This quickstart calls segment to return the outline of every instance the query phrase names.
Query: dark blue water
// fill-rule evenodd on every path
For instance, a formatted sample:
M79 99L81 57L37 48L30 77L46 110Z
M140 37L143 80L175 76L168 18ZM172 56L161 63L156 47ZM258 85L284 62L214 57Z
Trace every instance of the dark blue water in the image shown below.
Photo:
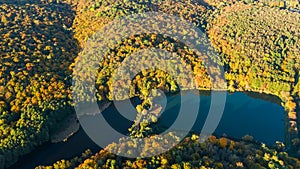
M230 137L237 138L241 138L246 135L250 135L254 137L254 141L255 140L266 143L270 145L274 145L276 141L284 142L285 128L285 123L284 121L285 117L285 113L283 107L277 104L259 99L250 97L242 92L237 92L232 94L228 94L223 114L221 119L214 133L216 135L220 136L224 134ZM180 106L180 100L187 96L176 95L168 97L168 104L176 105L172 107L166 107L166 111L161 115L161 122L167 126L169 126L175 121L178 110ZM200 105L197 118L195 123L192 129L194 131L201 132L204 123L207 117L210 108L211 102L211 96L201 95L200 93ZM193 100L186 100L189 102L193 102ZM197 104L196 102L193 104Z

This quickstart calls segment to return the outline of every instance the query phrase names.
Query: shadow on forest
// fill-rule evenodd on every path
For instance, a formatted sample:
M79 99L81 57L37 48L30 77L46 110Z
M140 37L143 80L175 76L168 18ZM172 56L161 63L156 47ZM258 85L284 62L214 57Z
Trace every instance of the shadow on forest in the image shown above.
M51 77L55 77L65 83L66 87L70 88L72 84L71 79L72 71L68 68L74 61L80 50L79 42L74 37L74 33L72 30L72 26L76 12L73 10L71 5L66 3L56 1L51 3L47 0L30 0L26 1L20 0L0 0L0 6L4 6L0 12L11 13L12 17L8 17L8 22L0 27L0 35L5 35L9 32L14 32L9 35L8 40L12 38L12 45L6 46L6 38L0 39L0 47L5 50L0 51L0 63L9 62L13 64L10 66L5 66L4 76L3 78L7 81L13 81L10 76L10 72L12 71L16 73L27 71L28 73L28 77L32 77L36 74L39 74L38 78L43 77L45 81L50 82ZM12 159L5 159L1 165L12 168L24 168L28 162L36 164L40 162L28 160L33 158L31 153L27 154L16 147L14 151L18 153L12 155ZM63 110L59 110L59 112L49 116L55 117L50 124L56 124L69 113ZM29 150L32 151L35 146L40 145L43 141L37 140L32 140L32 143L28 143ZM23 86L25 88L32 85L27 77L25 80L18 80ZM27 68L26 63L36 63L33 67ZM18 57L19 61L17 62L13 62L13 56ZM20 45L26 46L27 50L23 52ZM29 24L23 25L25 19L29 20ZM29 127L27 128L22 128L22 130L33 130ZM66 106L66 110L70 110L70 106ZM14 96L13 97L14 100L19 99ZM26 35L24 39L21 34ZM10 102L12 100L5 100L6 102ZM45 50L45 48L50 48L50 50ZM30 98L30 94L26 96ZM41 142L36 144L33 142ZM38 156L38 154L34 154L34 156ZM20 114L25 113L21 111ZM58 115L57 119L55 115ZM20 54L22 52L25 54ZM15 91L16 93L20 91Z
M34 17L30 18L33 23L34 20L39 19L42 23L40 24L35 24L31 23L30 28L26 25L16 26L20 20L15 25L11 23L5 26L4 29L0 30L0 34L4 34L10 31L17 32L13 36L8 38L15 38L22 39L18 33L23 33L31 35L26 37L27 38L25 44L30 50L26 52L24 59L30 57L31 62L37 59L32 57L35 52L41 52L42 57L39 57L42 68L31 71L31 72L46 73L50 73L58 74L63 76L67 76L71 73L68 69L68 66L73 62L80 50L80 46L78 41L74 38L74 34L71 28L75 17L76 12L72 8L70 4L62 3L51 2L51 3L39 0L31 0L27 1L19 0L1 0L0 5L7 4L5 5L17 7L15 8L20 9L24 9L25 11L20 11L21 15L33 15ZM5 51L1 51L0 55L1 54L6 54L11 52L13 48L17 52L21 51L20 47L16 45L17 46L8 46ZM24 63L22 60L18 63L16 63L15 67L20 69L24 68ZM54 24L43 24L45 18L46 16L48 20ZM38 15L41 9L45 11L45 17ZM51 47L53 54L48 51L42 50L46 47ZM44 57L50 54L53 56L51 59ZM61 66L60 67L61 63L66 63L66 61L69 65ZM16 44L22 44L21 40L17 40ZM36 42L36 38L37 39L43 42L40 44ZM36 6L40 7L37 11ZM59 16L59 19L55 18L55 17ZM18 24L22 24L22 22Z

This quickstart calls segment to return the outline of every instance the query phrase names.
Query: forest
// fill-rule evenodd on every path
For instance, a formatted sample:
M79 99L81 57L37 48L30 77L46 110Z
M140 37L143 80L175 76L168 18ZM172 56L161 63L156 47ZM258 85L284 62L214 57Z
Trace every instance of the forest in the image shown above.
M299 1L294 1L226 0L183 1L163 0L56 0L1 0L0 5L1 20L0 25L0 93L0 168L7 168L17 161L19 157L32 151L37 147L48 142L65 118L74 113L72 91L72 82L74 66L81 60L77 57L89 39L102 27L117 18L132 14L148 12L161 12L179 17L189 21L206 34L215 50L221 56L221 60L210 59L218 65L224 68L227 90L231 92L244 91L272 94L280 98L285 109L288 122L288 134L290 138L290 151L286 152L280 145L273 147L258 144L249 137L239 140L233 140L225 137L219 138L212 136L204 143L197 142L197 136L192 133L182 142L169 152L149 158L133 159L122 158L105 151L119 146L112 144L99 152L91 156L89 152L83 153L81 157L75 157L71 160L61 160L50 166L40 166L36 168L198 168L300 168L300 142L298 130L300 108L300 61L299 57L300 49L300 24ZM124 38L117 46L112 46L99 65L99 69L96 75L97 102L112 101L112 87L122 88L127 82L118 80L117 86L112 86L112 75L114 71L126 57L139 50L152 47L176 53L183 60L190 65L199 90L212 90L213 86L207 69L203 60L204 54L197 53L178 40L152 33L136 35ZM146 99L150 94L151 89L159 88L166 93L176 93L179 89L179 84L189 84L188 78L184 78L178 83L172 76L161 70L152 69L140 72L132 81L130 88L130 97L138 97L145 102L137 107L139 113L148 107L152 102ZM148 137L160 131L156 127L156 117L152 117L153 124L140 124L129 129L132 137ZM135 146L126 140L119 140L123 147ZM149 147L155 145L159 148L162 143L158 142L149 143ZM90 96L82 94L79 99L86 100ZM188 32L177 32L185 36ZM170 133L170 137L176 139L174 134ZM125 99L121 93L119 100ZM88 75L76 74L83 77ZM144 114L138 113L145 118Z

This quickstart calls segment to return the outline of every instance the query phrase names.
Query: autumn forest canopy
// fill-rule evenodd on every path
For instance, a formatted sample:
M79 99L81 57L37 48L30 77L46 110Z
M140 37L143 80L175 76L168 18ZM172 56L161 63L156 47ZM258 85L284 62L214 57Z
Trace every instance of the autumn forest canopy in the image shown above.
M287 149L279 146L269 146L256 144L250 136L237 140L221 137L210 136L204 143L199 143L196 135L191 133L178 145L170 151L150 158L126 159L107 152L121 147L120 152L136 145L125 139L110 145L96 154L83 153L81 157L59 161L48 166L39 166L38 168L196 168L300 168L300 142L298 130L300 108L300 3L292 0L284 2L253 0L188 0L72 0L0 0L0 162L0 168L8 168L18 161L20 157L31 152L40 146L50 141L51 136L55 134L68 117L75 114L72 91L85 87L72 88L72 76L88 79L86 74L74 73L75 65L79 62L88 62L79 57L89 39L93 39L97 31L115 19L128 15L149 12L160 12L187 20L204 33L214 51L221 58L217 59L206 53L197 53L178 39L155 33L133 35L122 39L117 45L111 46L98 65L99 69L95 73L96 101L100 103L109 102L114 99L112 89L124 87L128 82L120 80L114 83L112 76L123 61L132 54L143 49L154 48L176 53L184 63L190 67L192 71L189 77L180 77L180 83L166 71L155 69L142 70L132 79L130 89L130 98L138 97L142 102L137 107L137 117L153 119L151 124L141 123L128 129L132 138L150 137L161 130L156 125L157 119L156 115L146 113L151 104L150 97L152 89L159 89L169 94L178 93L180 84L187 85L191 83L191 78L198 84L197 89L207 91L218 88L212 82L219 84L224 82L220 79L212 79L203 58L207 58L223 69L228 92L246 92L265 93L279 97L285 110L287 133ZM150 147L162 148L165 140L155 140L144 147L146 153ZM80 100L90 100L90 95L83 93L75 97ZM139 60L132 60L129 69L134 69ZM181 35L190 37L189 32L177 32ZM169 139L177 139L176 135L169 133ZM126 99L120 92L117 99ZM184 73L183 68L175 67Z

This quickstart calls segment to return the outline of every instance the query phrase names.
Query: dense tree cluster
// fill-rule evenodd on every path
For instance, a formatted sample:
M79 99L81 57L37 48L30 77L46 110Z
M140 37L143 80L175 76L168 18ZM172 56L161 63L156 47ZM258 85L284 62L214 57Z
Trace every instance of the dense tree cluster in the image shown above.
M199 87L203 89L208 89L212 87L210 77L208 76L206 68L201 56L179 41L159 34L144 34L140 35L133 35L129 37L121 37L125 39L116 46L111 47L109 52L104 57L100 64L99 70L96 81L96 87L98 90L98 100L112 99L112 87L122 89L127 83L123 81L118 81L117 86L113 86L111 76L125 58L138 51L141 49L152 48L160 49L176 53L186 64L190 64L194 77L189 77L182 79L183 85L190 83L189 79L195 79ZM107 1L101 1L91 5L90 3L82 10L87 12L85 13L80 13L75 19L75 27L76 37L80 37L81 40L89 37L86 32L95 33L92 26L86 27L85 22L90 21L88 25L93 24L98 29L114 18L116 18L116 13L120 17L126 14L138 13L150 11L158 12L162 12L181 17L189 21L201 29L204 30L202 26L205 24L205 19L209 12L206 8L196 3L180 1L166 1L160 2L156 1L152 2L139 2L131 1L127 3L123 1L114 1L110 3ZM132 81L131 97L140 95L147 96L149 91L156 87L166 92L174 92L178 91L178 86L171 75L161 70L154 69L152 70L145 70L139 73ZM140 64L139 60L131 60L129 70L134 69L136 65ZM179 32L180 28L172 28L172 29L182 36L189 36L189 32ZM193 37L196 35L190 35L196 42L201 41L203 37ZM112 10L107 10L107 8L112 6L118 6ZM95 38L95 44L98 40L92 35L91 38ZM153 25L149 24L147 25L155 27L160 25ZM178 68L181 73L185 70ZM80 20L85 20L79 24ZM94 60L90 58L85 58L89 60ZM78 60L76 61L86 62L82 60ZM88 97L83 94L80 96ZM147 65L151 67L156 65ZM123 12L127 10L131 12ZM100 56L92 56L96 58ZM92 7L92 14L90 9ZM213 61L215 58L211 58ZM84 76L90 76L85 74ZM93 20L94 22L88 20ZM90 63L85 65L90 65ZM165 66L170 67L170 65Z
M116 18L136 13L149 12L164 12L166 13L184 17L186 19L194 22L201 26L200 24L205 23L205 17L209 11L197 1L193 0L188 2L183 1L159 0L123 0L125 1L119 0L116 1L112 0L104 1L106 0L97 0L95 1L79 1L77 7L77 14L74 22L75 36L81 44L82 44L98 30L106 24Z
M299 57L300 44L299 37L299 24L296 20L300 20L300 15L289 11L266 7L260 7L252 5L245 5L239 4L227 8L211 25L209 32L210 38L216 49L224 54L224 63L226 64L227 80L229 80L230 85L242 89L260 90L272 93L279 96L282 91L287 92L291 92L291 85L294 84L296 73L300 68Z
M69 76L71 72L68 67L73 61L78 51L76 47L77 43L69 29L72 25L74 14L68 5L64 4L48 4L47 1L38 3L31 1L25 4L21 2L14 4L6 3L0 4L0 14L1 18L0 27L0 118L1 125L0 134L0 153L4 159L1 161L1 165L8 166L17 160L19 156L30 152L35 147L49 140L49 133L56 128L59 121L63 119L72 110L68 103L70 80Z

